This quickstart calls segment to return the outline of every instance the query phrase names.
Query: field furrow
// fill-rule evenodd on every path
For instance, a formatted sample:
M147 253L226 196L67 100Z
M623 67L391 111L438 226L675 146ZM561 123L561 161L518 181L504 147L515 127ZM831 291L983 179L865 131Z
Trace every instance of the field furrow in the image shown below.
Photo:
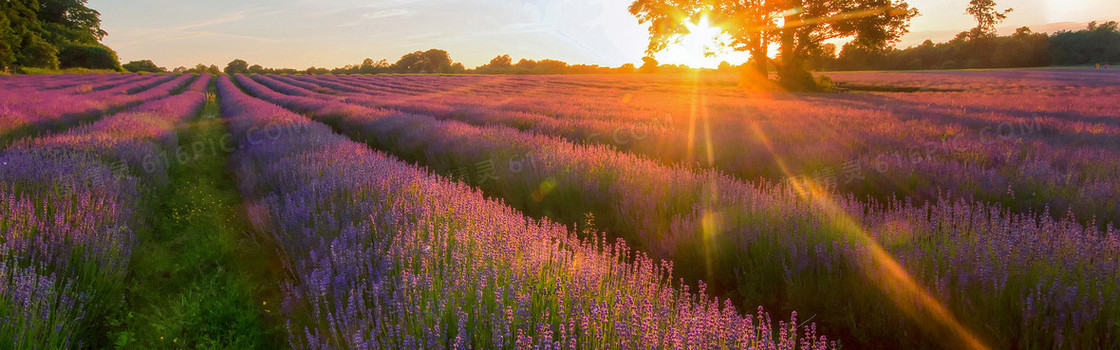
M136 233L146 229L149 213L143 202L151 193L167 184L167 167L156 160L176 144L176 128L180 122L196 114L206 99L200 91L189 91L177 95L153 100L95 122L54 135L22 140L0 153L0 207L4 208L0 221L3 240L0 244L0 309L7 320L0 324L0 336L15 349L109 347L108 318L119 311L122 289L136 241Z
M298 282L285 285L285 304L310 305L314 318L291 324L292 346L314 348L522 348L543 346L589 348L661 348L714 347L743 348L799 345L805 348L828 348L814 333L794 335L796 319L772 325L765 313L744 317L704 295L672 287L672 268L631 252L624 243L589 237L584 242L558 224L529 219L500 203L484 199L480 193L396 160L333 133L329 127L242 93L231 81L223 78L218 84L235 139L246 146L234 154L242 191L251 202L251 218L259 230L272 233L284 249ZM774 338L773 331L780 329L788 336Z
M811 313L829 334L840 334L853 345L883 347L930 346L955 338L963 347L977 341L1003 346L1056 342L1064 334L1086 334L1084 347L1107 347L1115 344L1113 325L1099 318L1084 316L1117 313L1117 232L1082 226L1075 221L1012 213L997 205L945 199L921 206L895 201L876 206L827 192L817 181L797 180L781 185L747 182L712 171L668 166L601 146L575 144L562 139L497 126L481 127L425 116L346 103L322 94L295 96L278 93L247 77L236 77L241 86L257 96L331 124L338 131L407 160L419 162L433 171L466 181L528 213L547 216L572 226L593 215L595 227L623 238L656 258L673 259L676 271L689 278L706 280L722 295L732 296L744 306L763 304L776 309ZM912 334L903 339L883 332ZM1078 293L1061 293L1074 288Z
M696 86L692 93L632 97L630 102L616 90L600 89L599 97L580 96L575 99L524 92L478 83L454 91L423 94L390 93L351 82L338 85L338 77L255 77L259 82L289 94L326 98L336 97L357 104L462 121L476 126L503 125L539 134L561 137L575 143L604 145L670 164L715 168L749 181L783 182L792 177L812 178L839 192L886 201L902 196L914 201L936 201L941 196L996 203L1021 213L1044 213L1063 220L1071 212L1085 225L1093 221L1102 228L1120 219L1120 184L1108 175L1120 171L1120 124L1096 116L1102 103L1116 101L1106 77L1084 81L1096 98L1081 99L1074 109L1042 114L1039 109L1006 109L1000 106L977 106L968 120L943 97L884 102L885 96L861 94L833 99L794 98L782 101L713 95L708 87ZM301 80L319 86L309 89L289 83ZM1037 98L1065 101L1044 90ZM1006 100L1005 92L995 91L991 100ZM806 135L799 130L819 130L816 135ZM869 106L884 106L882 112Z
M75 92L61 91L39 91L31 93L24 91L16 91L0 93L0 101L8 101L0 105L0 110L5 111L5 118L0 119L0 145L6 145L23 137L46 134L61 131L73 126L94 121L103 116L111 114L145 102L167 96L183 88L194 77L189 75L153 75L135 79L127 83L113 85L113 87L94 91L83 89Z

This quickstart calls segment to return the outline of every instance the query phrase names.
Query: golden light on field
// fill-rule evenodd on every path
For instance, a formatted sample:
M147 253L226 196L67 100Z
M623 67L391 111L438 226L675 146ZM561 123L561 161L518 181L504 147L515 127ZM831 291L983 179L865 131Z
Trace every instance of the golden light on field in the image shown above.
M690 32L679 37L677 42L670 45L655 57L661 64L684 64L694 68L717 68L721 62L726 61L733 65L739 65L749 60L749 53L726 49L725 45L730 39L721 28L712 25L706 15L695 23L685 20L684 25Z
M935 331L947 332L955 337L954 341L959 348L983 350L990 349L976 334L959 321L953 313L924 286L919 283L862 225L846 212L823 185L811 179L806 179L796 176L789 168L781 157L767 135L757 123L750 123L752 135L760 141L769 152L775 155L775 162L788 179L797 195L808 201L828 218L834 229L838 230L842 237L834 237L839 240L856 243L864 249L866 259L856 262L866 277L885 293L897 307L922 326ZM892 233L907 236L914 234L905 224L892 229L905 231Z

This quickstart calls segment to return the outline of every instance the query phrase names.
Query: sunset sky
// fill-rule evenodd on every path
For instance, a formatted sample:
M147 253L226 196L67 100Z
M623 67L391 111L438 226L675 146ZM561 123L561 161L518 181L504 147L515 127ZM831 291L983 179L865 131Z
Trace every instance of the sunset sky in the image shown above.
M202 0L186 1L156 0L89 0L89 6L102 12L103 28L111 34L104 41L118 52L123 61L149 59L169 68L205 63L223 65L236 57L269 67L334 67L357 63L367 57L394 61L405 53L433 48L449 50L453 59L471 68L485 63L495 56L508 53L515 58L557 59L569 62L616 66L626 63L640 63L647 41L646 29L626 10L631 1L579 0L461 0L457 1L417 0L360 1L356 0L255 0L233 1ZM1006 30L1025 25L1039 31L1078 28L1090 21L1120 20L1120 0L1002 0L998 6L1016 9L1002 25ZM975 24L964 12L969 0L913 0L909 2L923 13L913 23L901 46L914 45L927 38L942 42ZM667 59L662 63L682 63Z

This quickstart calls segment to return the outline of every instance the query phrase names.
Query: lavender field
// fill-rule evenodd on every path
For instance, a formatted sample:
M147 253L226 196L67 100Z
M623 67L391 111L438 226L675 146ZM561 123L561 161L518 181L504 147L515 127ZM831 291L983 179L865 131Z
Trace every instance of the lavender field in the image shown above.
M1104 349L1120 347L1120 86L1120 71L1087 69L829 73L843 93L793 93L746 89L736 76L714 73L601 75L255 75L136 74L0 76L0 349L113 348L484 349Z

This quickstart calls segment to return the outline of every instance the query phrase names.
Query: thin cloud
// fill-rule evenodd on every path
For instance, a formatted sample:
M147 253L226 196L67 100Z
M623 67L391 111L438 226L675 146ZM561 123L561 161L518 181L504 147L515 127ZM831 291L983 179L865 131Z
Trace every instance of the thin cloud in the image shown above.
M382 10L368 13L361 15L361 18L367 20L374 20L386 18L408 16L413 14L413 12L408 10L402 9L390 9L388 10Z
M415 15L416 12L405 9L387 9L359 14L359 19L350 21L337 25L337 27L349 27L372 23L373 22L395 18L403 18Z
M271 7L255 7L253 8L246 8L212 18L187 23L167 28L131 28L130 34L138 36L135 40L115 45L126 47L146 44L153 41L177 41L204 38L225 38L230 39L253 40L265 42L279 42L277 39L213 31L197 30L221 24L234 23L250 19L250 14L255 18L264 17L277 13L277 11L267 11Z

